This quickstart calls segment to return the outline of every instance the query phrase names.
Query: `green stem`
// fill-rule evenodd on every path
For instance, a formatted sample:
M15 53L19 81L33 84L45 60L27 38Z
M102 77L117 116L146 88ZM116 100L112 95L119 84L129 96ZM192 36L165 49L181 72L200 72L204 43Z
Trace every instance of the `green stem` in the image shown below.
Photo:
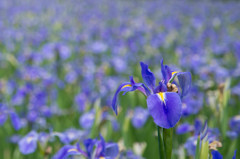
M163 138L165 151L166 159L171 159L172 151L172 140L173 132L173 128L168 129L164 129L163 127Z
M159 155L160 159L165 159L164 148L163 140L161 134L160 130L161 131L160 129L163 129L161 128L158 126L157 125L158 139L159 153Z

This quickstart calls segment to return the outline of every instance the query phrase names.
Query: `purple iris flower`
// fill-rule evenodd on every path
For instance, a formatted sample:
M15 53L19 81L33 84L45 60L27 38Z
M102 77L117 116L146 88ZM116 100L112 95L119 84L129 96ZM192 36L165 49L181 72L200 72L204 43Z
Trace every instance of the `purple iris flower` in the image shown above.
M221 153L216 150L212 150L211 152L212 156L212 159L222 159L223 158L221 154L219 154Z
M195 126L188 124L190 123L184 123L178 126L176 132L178 134L184 134L189 132L193 132L193 130L195 135L199 135L201 131L202 127L202 122L198 119L196 119L194 125Z
M76 95L75 98L75 102L78 107L79 111L82 112L84 111L87 103L87 97L84 93L80 93Z
M184 145L185 149L186 148L188 155L194 156L196 151L197 142L198 138L199 137L195 135L195 136L188 138L187 142ZM202 131L201 130L200 137L200 142L205 141L209 140L208 139L208 135L209 135L207 123L206 121L205 124Z
M78 149L77 150L76 146L66 145L64 146L54 155L52 159L64 159L71 155L80 155L83 153L80 153Z
M32 153L36 150L37 146L38 136L37 132L33 131L32 131L29 133L19 141L18 145L19 145L20 152L24 154L28 154Z
M6 121L8 117L8 111L6 106L0 103L0 126L4 125L4 124Z
M108 47L104 42L98 41L96 41L92 43L91 48L91 49L93 52L98 54L99 53L105 52L108 48Z
M138 156L134 154L132 150L128 150L125 152L126 151L122 152L121 153L119 159L127 159L125 158L130 159L144 159L140 156Z
M236 154L237 150L235 150L234 153L234 155L232 159L236 159Z
M136 107L138 108L135 108L133 115L132 120L131 120L134 127L137 128L141 128L146 122L148 118L149 114L147 110L141 107Z
M44 147L45 147L50 137L50 135L49 134L44 132L40 132L38 135L38 140L41 146Z
M212 159L223 159L223 157L220 152L216 151L217 150L213 150L211 151L212 157ZM236 159L236 151L235 149L233 157L232 158L232 159Z
M182 101L183 104L182 109L182 115L184 116L188 116L192 114L197 114L199 112L203 105L203 94L199 92L197 88L196 87L192 87L192 89L190 91L191 93L185 97Z
M239 135L240 133L240 115L236 115L238 116L235 116L231 119L229 123L231 130L232 130L238 133Z
M71 71L67 73L65 77L65 81L68 83L72 84L76 81L77 77L77 73L73 71Z
M10 115L11 122L15 130L20 130L18 129L22 128L23 125L22 124L21 120L18 115L17 113L13 112L11 112Z
M19 142L21 138L21 136L16 134L12 136L9 138L9 140L10 142L15 144Z
M120 85L117 90L113 98L112 107L117 115L117 97L120 92L124 92L123 95L128 92L138 90L144 94L147 98L147 104L150 115L153 117L155 123L159 126L167 129L175 126L178 121L179 121L182 114L182 106L181 99L187 94L190 89L191 85L191 76L190 72L175 72L171 71L167 65L163 65L163 59L161 65L161 70L163 79L158 86L155 86L156 80L154 74L150 70L147 65L140 61L142 77L145 84L141 83L135 83L132 76L130 78L130 82L126 82ZM175 77L177 77L179 82L179 89L173 82Z
M205 123L200 134L200 144L200 146L203 141L208 141L210 145L213 142L218 140L219 134L219 130L217 129L212 128L208 128L207 123L206 121ZM188 138L187 142L184 145L185 149L186 148L188 155L193 156L195 155L197 143L198 138L199 134L198 134L195 132L195 136ZM198 130L202 124L201 123L198 119L196 120L195 121L195 131L198 131ZM218 153L214 152L213 151L214 155L218 155ZM216 159L218 159L217 157Z
M65 60L71 56L71 51L69 47L65 45L59 43L59 44L56 45L56 49L58 50L60 57L64 60Z
M194 130L194 127L191 125L187 123L186 123L179 125L176 131L178 135L179 134L184 134L188 132L190 132Z
M232 139L236 139L238 136L237 132L233 131L227 131L226 135L230 138Z
M79 119L79 124L85 129L90 129L92 126L94 122L95 118L95 111L93 110L87 113L84 113Z
M60 141L65 144L69 144L74 141L78 139L82 140L86 135L86 133L84 131L75 129L73 128L71 128L69 129L64 132L53 132L51 133L51 137L57 136L58 138L59 136Z
M184 145L185 149L186 148L188 155L192 156L196 155L195 154L197 144L198 136L194 136L189 138L188 139Z
M102 136L100 139L101 140L95 139L88 139L84 140L83 145L84 143L85 150L82 150L81 146L80 148L80 143L76 143L78 144L73 146L71 145L66 145L59 150L54 156L53 159L63 159L71 155L81 155L87 158L103 158L110 159L114 158L118 155L119 151L118 146L116 143L106 143L103 138Z

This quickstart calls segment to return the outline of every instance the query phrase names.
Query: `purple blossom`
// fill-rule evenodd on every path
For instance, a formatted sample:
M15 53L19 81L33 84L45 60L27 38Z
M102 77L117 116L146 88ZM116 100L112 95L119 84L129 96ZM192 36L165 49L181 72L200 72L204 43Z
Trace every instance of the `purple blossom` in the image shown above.
M29 132L25 137L24 137L20 140L18 144L19 146L20 152L24 154L29 154L33 153L36 149L37 148L38 134L34 131Z

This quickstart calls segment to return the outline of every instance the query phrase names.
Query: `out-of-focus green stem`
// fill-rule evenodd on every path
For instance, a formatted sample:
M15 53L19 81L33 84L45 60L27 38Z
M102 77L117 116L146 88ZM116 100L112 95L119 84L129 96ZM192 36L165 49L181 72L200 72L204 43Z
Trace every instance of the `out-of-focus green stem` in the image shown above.
M172 140L173 132L173 128L168 129L164 129L163 127L163 138L165 151L166 159L171 159L172 151Z
M160 159L165 159L164 146L162 137L161 133L161 129L163 128L161 128L158 126L157 125L158 139L159 153L159 155Z

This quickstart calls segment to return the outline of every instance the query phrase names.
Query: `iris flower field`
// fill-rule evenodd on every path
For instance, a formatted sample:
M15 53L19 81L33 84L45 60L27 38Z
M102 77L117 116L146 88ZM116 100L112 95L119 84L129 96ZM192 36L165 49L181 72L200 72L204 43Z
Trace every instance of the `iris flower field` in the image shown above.
M236 1L207 0L203 1L185 0L178 1L174 0L165 1L161 0L86 0L0 0L0 159L178 159L240 159L240 2Z

